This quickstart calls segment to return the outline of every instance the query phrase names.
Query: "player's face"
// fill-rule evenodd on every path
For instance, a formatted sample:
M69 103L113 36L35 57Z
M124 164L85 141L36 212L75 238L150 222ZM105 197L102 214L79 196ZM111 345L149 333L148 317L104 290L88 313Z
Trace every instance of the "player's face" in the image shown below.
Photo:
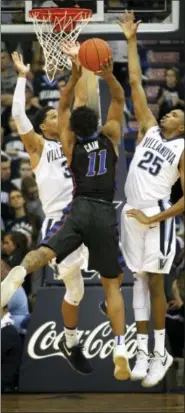
M10 206L15 209L17 209L22 208L25 202L21 192L17 191L13 191L10 193L9 202Z
M43 123L43 129L44 133L48 135L48 138L51 134L51 137L55 135L58 136L58 114L57 110L53 109L52 109L47 112L45 120Z
M170 132L177 131L182 132L183 135L184 129L184 113L180 110L174 110L170 112L162 118L160 124L163 129L167 131L172 131Z

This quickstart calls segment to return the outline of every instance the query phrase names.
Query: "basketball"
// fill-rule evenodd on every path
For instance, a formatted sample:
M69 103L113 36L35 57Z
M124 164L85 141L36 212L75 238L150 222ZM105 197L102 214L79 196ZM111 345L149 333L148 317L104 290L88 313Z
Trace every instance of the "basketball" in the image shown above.
M82 44L79 51L79 59L82 66L87 69L94 72L99 71L101 68L101 64L112 55L112 51L107 42L99 38L92 38L82 43Z

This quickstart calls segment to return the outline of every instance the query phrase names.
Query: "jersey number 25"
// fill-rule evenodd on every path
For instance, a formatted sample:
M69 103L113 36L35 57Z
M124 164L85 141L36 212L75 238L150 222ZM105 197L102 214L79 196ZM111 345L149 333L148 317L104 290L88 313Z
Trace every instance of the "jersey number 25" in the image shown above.
M146 159L142 159L138 164L139 167L149 172L151 175L156 176L158 175L161 169L164 160L159 157L154 155L152 152L148 151L147 150L144 154L144 158Z

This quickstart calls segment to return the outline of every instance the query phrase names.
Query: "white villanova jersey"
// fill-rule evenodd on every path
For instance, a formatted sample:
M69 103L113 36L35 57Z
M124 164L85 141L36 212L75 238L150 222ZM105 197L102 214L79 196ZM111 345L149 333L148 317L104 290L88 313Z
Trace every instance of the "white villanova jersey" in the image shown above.
M169 140L162 138L159 126L154 126L148 130L140 144L136 148L135 153L130 166L125 186L125 192L128 204L136 208L144 208L156 206L159 200L167 201L170 199L171 189L173 185L179 177L179 169L178 169L180 158L184 149L184 137L179 137Z
M38 185L39 195L46 218L52 219L56 219L62 217L62 211L72 200L73 183L70 171L67 166L67 161L62 151L61 143L53 140L45 140L44 146L40 160L37 166L33 171L35 174L37 185Z

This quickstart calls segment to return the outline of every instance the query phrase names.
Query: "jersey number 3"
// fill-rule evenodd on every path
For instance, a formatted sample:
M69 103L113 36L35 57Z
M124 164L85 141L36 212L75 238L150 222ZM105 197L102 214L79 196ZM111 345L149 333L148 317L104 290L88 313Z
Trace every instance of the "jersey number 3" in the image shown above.
M63 173L65 178L72 178L72 175L68 166L67 165L67 160L64 159L62 162Z
M159 157L154 155L152 152L148 151L147 150L144 154L144 158L146 159L142 159L138 164L139 167L149 172L151 175L156 176L158 175L161 169L162 165L162 163L165 161Z
M102 175L106 173L107 172L106 163L107 151L105 148L104 150L100 150L97 154L97 152L93 152L89 154L88 159L89 157L89 161L88 170L86 176L88 177L92 177L96 175ZM98 158L98 166L96 169L97 160Z

